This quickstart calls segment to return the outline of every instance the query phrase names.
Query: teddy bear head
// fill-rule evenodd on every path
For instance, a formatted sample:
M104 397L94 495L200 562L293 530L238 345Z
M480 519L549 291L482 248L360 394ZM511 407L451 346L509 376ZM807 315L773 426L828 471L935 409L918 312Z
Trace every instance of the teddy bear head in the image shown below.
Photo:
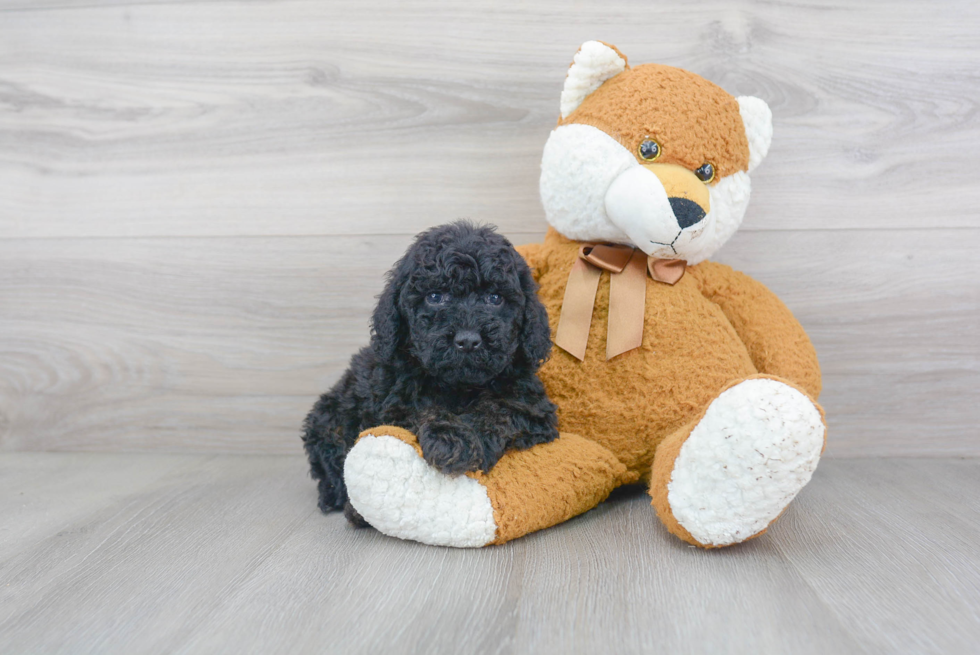
M667 259L682 259L693 265L708 258L736 232L743 218L751 192L749 174L767 154L772 136L771 112L765 102L752 96L733 97L715 84L682 69L653 64L630 67L625 56L614 47L594 40L581 45L568 72L561 96L561 117L544 148L540 189L547 220L563 236L578 241L619 243L635 246L651 256Z

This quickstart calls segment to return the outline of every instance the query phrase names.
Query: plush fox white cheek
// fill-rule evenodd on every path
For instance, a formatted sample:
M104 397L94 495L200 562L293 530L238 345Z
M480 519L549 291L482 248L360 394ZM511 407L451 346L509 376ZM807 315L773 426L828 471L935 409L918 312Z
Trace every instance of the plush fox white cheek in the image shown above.
M746 212L751 192L750 176L746 172L740 171L723 178L713 185L709 185L709 195L710 211L701 222L685 231L674 245L678 253L677 257L685 259L689 264L694 265L709 258L726 243L738 229Z
M541 197L547 221L560 233L573 240L631 243L629 237L608 219L605 209L605 195L611 183L626 169L638 166L635 157L614 139L596 128L587 125L571 124L556 128L551 134L544 148L540 186Z

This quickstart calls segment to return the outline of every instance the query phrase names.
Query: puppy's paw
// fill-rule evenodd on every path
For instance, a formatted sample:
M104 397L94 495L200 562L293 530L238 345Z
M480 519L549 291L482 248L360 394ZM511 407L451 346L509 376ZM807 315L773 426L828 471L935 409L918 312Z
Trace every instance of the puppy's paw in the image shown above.
M464 425L445 422L432 422L423 425L418 434L418 439L425 461L444 474L455 475L482 470L488 470L484 445L471 429Z
M327 514L344 508L344 504L347 500L347 493L342 476L338 479L330 475L318 481L318 507L322 513Z

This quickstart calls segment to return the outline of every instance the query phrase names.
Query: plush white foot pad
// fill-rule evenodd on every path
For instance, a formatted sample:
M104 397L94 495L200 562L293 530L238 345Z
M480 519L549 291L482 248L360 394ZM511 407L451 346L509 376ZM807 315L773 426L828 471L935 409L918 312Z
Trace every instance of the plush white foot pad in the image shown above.
M485 488L472 478L463 475L452 477L439 472L426 463L411 446L394 437L382 435L366 435L355 444L345 460L344 476L351 504L371 526L386 535L433 545L460 547L481 547L493 540L496 532L492 506Z
M668 501L675 518L701 544L719 546L741 542L765 529L809 481L817 465L824 441L825 429L819 411L807 397L792 387L774 380L756 379L743 382L727 390L715 399L683 445L675 463L668 489Z

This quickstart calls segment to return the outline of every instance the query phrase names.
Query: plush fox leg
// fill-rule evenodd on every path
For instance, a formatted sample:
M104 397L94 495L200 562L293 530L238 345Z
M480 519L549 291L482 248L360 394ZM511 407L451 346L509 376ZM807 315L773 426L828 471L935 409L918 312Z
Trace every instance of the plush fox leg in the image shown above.
M826 432L822 409L804 393L787 382L763 375L729 384L692 423L668 436L657 448L651 476L650 493L657 513L670 532L689 543L704 547L719 547L742 542L763 533L810 479L824 447Z
M507 452L488 474L476 473L450 477L428 465L421 457L421 449L414 434L397 427L382 426L364 431L346 458L344 476L351 504L373 527L388 535L433 545L473 547L502 543L561 522L586 511L604 500L614 488L637 479L609 451L595 443L573 434L563 434L555 441L526 450Z

